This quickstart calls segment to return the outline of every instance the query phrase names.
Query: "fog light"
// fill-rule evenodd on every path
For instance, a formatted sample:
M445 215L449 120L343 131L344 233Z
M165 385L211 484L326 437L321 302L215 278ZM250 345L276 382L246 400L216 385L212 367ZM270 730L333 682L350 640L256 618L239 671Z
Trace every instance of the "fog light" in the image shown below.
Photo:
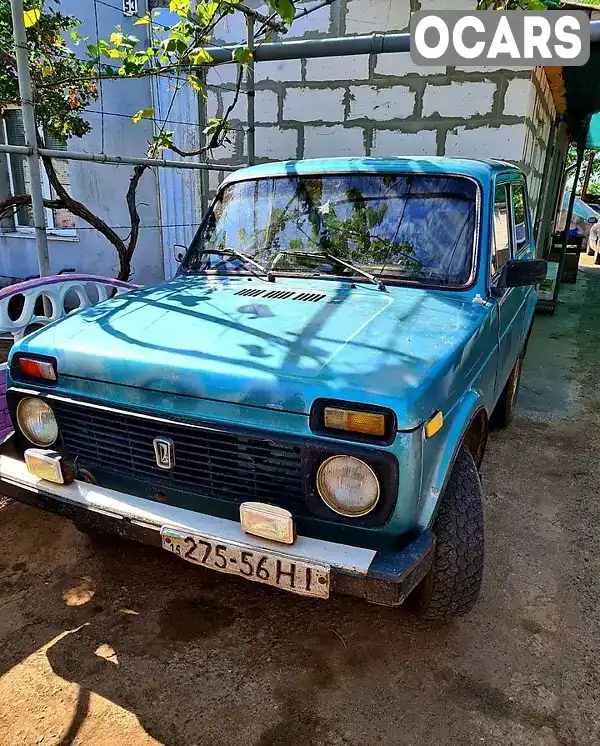
M50 446L58 439L58 425L51 407L41 399L32 397L28 397L21 400L17 407L16 415L17 423L25 436L34 444L40 446Z
M35 476L41 479L60 484L65 484L62 467L62 456L55 451L44 449L37 449L33 448L25 450L24 454L25 462L29 472Z
M360 459L350 456L332 456L322 463L317 473L317 488L321 497L331 510L339 514L349 517L361 517L373 510L379 500L380 490L379 480L371 467Z
M286 544L292 544L296 539L294 521L290 512L280 507L258 502L245 502L240 505L240 514L241 526L246 533Z

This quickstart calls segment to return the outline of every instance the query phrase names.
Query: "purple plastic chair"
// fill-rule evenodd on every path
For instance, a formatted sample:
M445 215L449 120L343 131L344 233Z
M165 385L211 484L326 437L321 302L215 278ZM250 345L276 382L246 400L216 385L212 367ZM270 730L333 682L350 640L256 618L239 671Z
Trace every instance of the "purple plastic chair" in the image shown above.
M134 284L100 276L79 274L64 274L25 281L0 290L0 336L17 341L39 327L60 319L71 313L94 305L107 299L113 290L120 294L140 287ZM0 363L0 443L12 432L12 428L6 403L6 363Z

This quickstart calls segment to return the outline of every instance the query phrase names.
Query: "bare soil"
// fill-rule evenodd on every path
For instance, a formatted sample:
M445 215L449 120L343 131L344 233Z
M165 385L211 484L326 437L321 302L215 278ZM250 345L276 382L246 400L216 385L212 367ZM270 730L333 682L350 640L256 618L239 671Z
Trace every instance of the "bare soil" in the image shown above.
M482 598L470 616L441 628L421 623L404 610L381 609L343 596L325 602L306 599L188 565L163 551L117 540L92 543L67 521L5 500L0 507L0 745L109 746L186 745L294 746L407 745L585 746L600 743L599 464L600 276L591 270L565 291L558 315L538 318L526 365L519 417L508 430L493 434L483 468L487 527L487 565Z

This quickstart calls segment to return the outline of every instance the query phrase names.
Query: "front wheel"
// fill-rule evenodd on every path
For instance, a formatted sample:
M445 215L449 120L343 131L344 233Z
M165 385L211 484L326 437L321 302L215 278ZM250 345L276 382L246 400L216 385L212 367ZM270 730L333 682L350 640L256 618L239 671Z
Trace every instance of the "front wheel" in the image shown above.
M482 487L472 454L464 447L456 458L433 528L436 539L435 553L432 568L414 593L413 606L419 615L426 619L436 621L448 621L457 616L466 615L474 606L478 597L482 580L484 561L484 519Z

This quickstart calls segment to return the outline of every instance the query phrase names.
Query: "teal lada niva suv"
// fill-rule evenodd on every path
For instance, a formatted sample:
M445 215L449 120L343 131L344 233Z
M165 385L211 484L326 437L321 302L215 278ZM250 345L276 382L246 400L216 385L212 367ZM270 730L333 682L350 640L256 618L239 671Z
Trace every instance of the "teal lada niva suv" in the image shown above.
M73 314L24 338L11 352L7 396L15 432L0 453L0 492L19 500L69 517L86 532L107 530L157 545L194 563L308 596L327 598L331 592L349 593L378 604L395 606L407 599L426 618L447 619L470 611L479 593L484 563L484 515L479 470L491 424L506 425L512 418L537 296L536 285L545 275L545 262L536 260L525 178L509 163L441 158L359 158L274 163L242 169L225 179L172 280L137 289Z

